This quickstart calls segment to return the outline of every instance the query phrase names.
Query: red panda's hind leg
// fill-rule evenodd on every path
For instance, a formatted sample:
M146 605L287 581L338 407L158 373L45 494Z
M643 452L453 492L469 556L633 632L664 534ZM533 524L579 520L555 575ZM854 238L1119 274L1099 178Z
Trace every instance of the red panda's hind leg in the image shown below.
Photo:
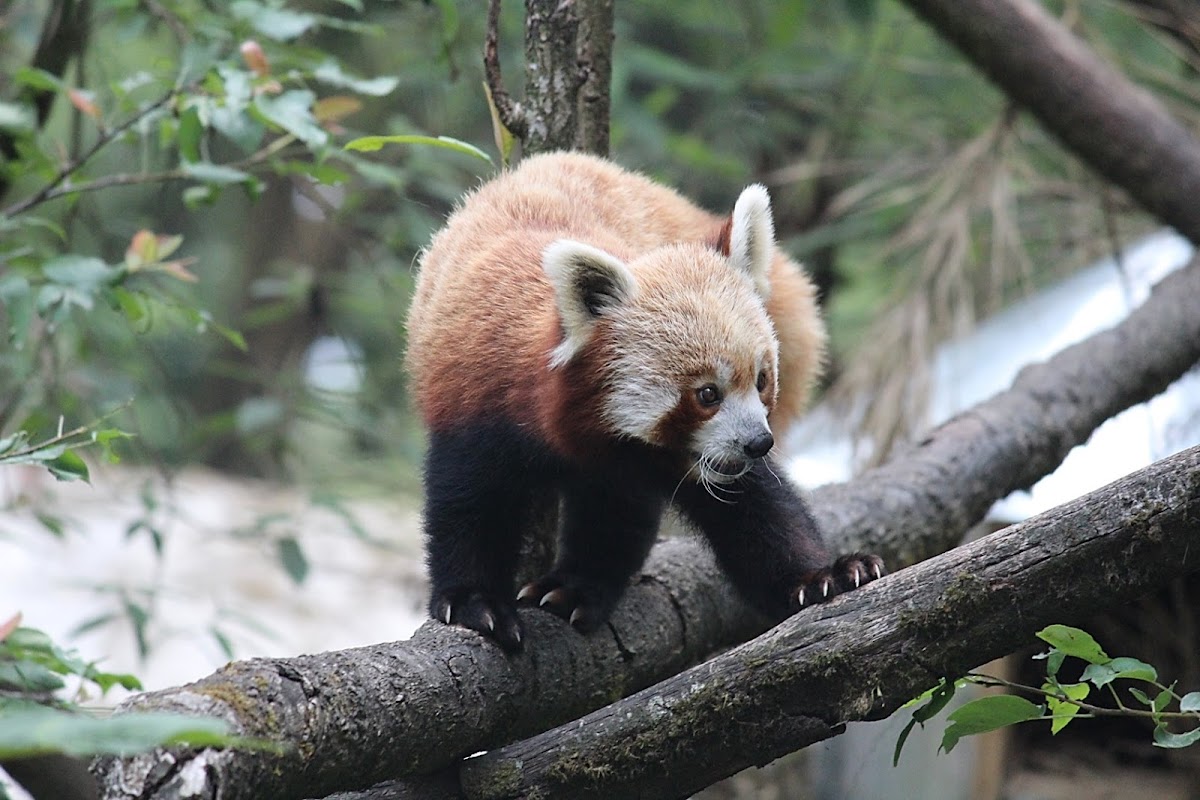
M527 525L536 491L541 490L529 443L503 423L463 426L454 433L432 432L425 465L425 507L424 520L427 558L431 584L430 615L440 622L468 627L497 642L505 651L516 652L522 648L522 631L514 601L514 581L521 535Z

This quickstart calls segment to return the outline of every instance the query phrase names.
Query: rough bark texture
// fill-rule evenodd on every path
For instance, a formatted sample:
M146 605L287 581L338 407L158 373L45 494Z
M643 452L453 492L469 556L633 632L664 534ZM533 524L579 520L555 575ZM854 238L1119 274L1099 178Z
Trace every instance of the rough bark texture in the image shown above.
M613 0L585 0L577 3L579 16L578 60L582 78L577 100L577 128L572 148L605 156L609 153L612 56L614 35L613 18Z
M1011 98L1029 109L1055 136L1105 178L1124 189L1147 210L1200 244L1200 209L1195 201L1200 195L1200 144L1151 94L1135 85L1095 54L1050 15L1036 0L904 0L1001 88Z
M240 730L293 742L295 749L281 757L239 752L184 754L157 752L130 759L101 759L98 769L106 798L174 798L200 780L208 797L235 798L320 796L338 790L366 787L388 778L434 772L473 752L493 748L575 718L665 678L714 651L762 631L765 625L735 600L698 542L689 537L661 542L605 631L583 638L546 613L523 611L528 633L527 653L511 660L470 632L435 624L426 625L409 641L290 659L263 659L236 663L193 685L137 697L135 706L212 712L231 720ZM1148 399L1200 357L1200 266L1194 265L1167 278L1140 310L1112 331L1102 333L1023 373L1016 386L939 428L909 454L842 487L815 491L812 504L834 542L871 542L896 567L917 557L952 547L992 502L1050 470L1102 420L1124 407Z
M500 0L489 0L488 22L484 53L485 77L501 122L522 141L523 151L528 154L557 150L576 149L603 155L608 155L613 32L613 0L526 0L525 41L526 72L525 97L521 104L512 100L502 83L497 44Z
M843 722L884 716L944 676L957 676L1008 651L1047 624L1072 620L1135 597L1200 568L1200 447L1195 447L1031 520L981 539L797 615L755 640L568 725L466 761L462 770L464 791L469 798L680 798L753 764L760 764L840 732Z
M575 141L578 115L578 98L583 76L578 64L577 46L579 26L579 17L576 0L526 0L526 68L525 101L527 131L523 143L526 153L570 149Z

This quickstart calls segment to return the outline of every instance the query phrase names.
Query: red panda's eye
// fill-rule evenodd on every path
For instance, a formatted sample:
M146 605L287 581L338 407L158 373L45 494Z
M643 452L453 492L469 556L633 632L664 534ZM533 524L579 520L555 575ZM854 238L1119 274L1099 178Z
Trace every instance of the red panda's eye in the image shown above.
M767 386L768 380L767 374L764 369L758 373L756 384L757 391L761 392L764 391Z
M714 385L708 384L696 390L698 400L702 406L713 406L721 402L722 398L720 390Z

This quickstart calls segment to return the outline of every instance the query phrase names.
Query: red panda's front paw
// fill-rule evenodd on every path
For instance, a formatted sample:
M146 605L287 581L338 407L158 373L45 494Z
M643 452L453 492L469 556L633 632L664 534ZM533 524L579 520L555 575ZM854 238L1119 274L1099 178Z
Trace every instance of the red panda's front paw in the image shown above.
M615 593L601 583L581 577L551 573L538 580L525 585L517 595L518 602L540 607L567 621L580 633L589 633L595 630L608 619L619 591Z
M877 555L856 553L843 556L836 560L832 566L807 573L801 577L800 585L794 590L791 600L794 611L829 599L838 594L855 589L866 583L876 580L886 574L884 563Z
M457 591L446 591L433 594L430 605L430 613L433 618L446 624L456 624L476 631L493 640L508 653L519 652L522 648L522 630L514 605L506 599L490 597L479 591L461 589Z

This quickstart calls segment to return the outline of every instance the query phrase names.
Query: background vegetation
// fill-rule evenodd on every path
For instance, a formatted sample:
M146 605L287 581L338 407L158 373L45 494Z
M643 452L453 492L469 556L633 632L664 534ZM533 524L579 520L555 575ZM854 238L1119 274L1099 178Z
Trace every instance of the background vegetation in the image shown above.
M0 436L26 430L34 441L94 419L136 435L119 449L168 470L197 461L236 472L386 491L415 488L411 467L421 447L406 406L399 360L414 258L458 195L492 172L486 162L446 150L398 145L374 154L348 153L340 145L359 134L444 134L494 149L478 61L484 14L470 2L231 3L11 3L0 20L4 138L3 296L9 346L0 360ZM902 7L874 0L678 3L618 2L613 125L613 156L719 209L750 179L772 185L783 244L810 264L822 285L834 331L834 375L854 385L887 386L871 424L899 435L919 415L920 379L910 369L933 344L1049 276L1085 263L1147 223L1053 143ZM1088 3L1063 8L1079 32L1195 120L1195 95L1185 54L1118 4ZM311 344L321 336L342 337L360 360L361 392L324 391L303 376ZM126 251L140 230L183 240L153 268L130 267ZM46 20L56 11L76 14L74 36L50 40L67 62L56 72L38 61ZM514 2L505 10L502 57L516 59L521 8ZM240 47L254 41L266 62L255 67ZM81 166L55 184L65 167L94 150Z

